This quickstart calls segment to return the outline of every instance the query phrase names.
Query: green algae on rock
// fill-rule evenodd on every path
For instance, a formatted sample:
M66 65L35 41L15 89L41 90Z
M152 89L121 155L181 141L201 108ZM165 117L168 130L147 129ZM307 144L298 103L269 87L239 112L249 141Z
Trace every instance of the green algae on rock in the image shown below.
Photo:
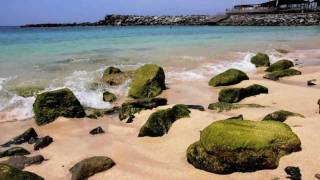
M114 94L108 91L107 91L103 93L103 101L108 102L114 102L117 98Z
M150 98L155 97L161 94L162 91L166 89L165 82L165 74L163 68L157 65L153 64L146 64L136 70L129 90L129 96L133 98Z
M71 180L82 180L86 179L91 176L92 176L97 173L110 169L116 164L111 158L103 156L95 156L97 157L93 157L85 159L79 162L72 167L69 171L71 172L72 176Z
M11 166L4 164L0 164L0 179L3 180L43 180L45 179L33 173L27 171L23 171Z
M301 150L301 142L297 135L293 133L290 127L283 123L274 121L264 121L232 120L221 120L213 123L204 129L201 133L199 141L189 146L187 150L187 156L188 162L192 164L196 168L219 174L227 174L235 172L248 172L265 169L274 169L278 167L279 161L282 156Z
M252 63L257 67L268 67L270 64L269 56L267 54L261 53L257 53L256 55L251 58L251 63Z
M208 109L218 111L218 112L229 111L236 109L245 108L262 108L266 107L261 105L255 104L239 104L231 103L221 102L217 102L215 103L209 104Z
M110 85L115 86L113 85L118 85L122 84L126 81L132 78L134 72L132 71L126 71L122 72L119 68L113 67L108 67L104 72L102 78L102 80Z
M277 121L282 122L286 121L288 117L294 116L298 116L299 117L304 118L304 116L300 114L287 111L283 110L279 110L281 111L277 111L267 115L263 118L263 121Z
M268 92L268 88L265 87L260 85L254 84L245 88L228 88L222 89L219 93L219 102L234 103L236 103L247 97L253 96L261 94L267 94Z
M25 97L25 98L29 97L33 97L34 96L45 89L44 87L38 86L25 86L21 87L16 87L11 89L11 91L15 92L18 96Z
M130 100L122 104L119 110L119 119L122 120L126 119L132 115L146 109L151 109L161 106L167 105L167 99L163 98L144 98L146 99L142 99Z
M162 136L167 133L174 122L179 119L189 117L190 111L186 105L176 105L172 108L170 108L165 110L161 110L157 111L150 115L150 116L147 121L142 127L140 130L138 137L143 137L147 136L152 137L158 137Z
M264 76L265 79L269 79L272 80L277 81L281 78L283 77L292 76L300 75L303 74L299 71L294 69L285 69L287 70L276 71L268 74Z
M209 82L209 86L217 87L218 86L225 86L237 84L244 80L249 80L249 77L243 72L239 70L235 69L230 69L222 73L217 75L210 80Z
M83 108L80 103L71 90L64 88L65 89L61 89L53 91L45 92L38 95L33 106L33 110L35 114L35 120L38 125L44 125L54 121L57 118L61 116L63 117L72 118L82 118L86 116L86 114Z
M294 63L292 61L286 60L281 60L273 64L265 70L267 71L265 72L270 72L279 71L287 69L291 69L289 68L294 67Z

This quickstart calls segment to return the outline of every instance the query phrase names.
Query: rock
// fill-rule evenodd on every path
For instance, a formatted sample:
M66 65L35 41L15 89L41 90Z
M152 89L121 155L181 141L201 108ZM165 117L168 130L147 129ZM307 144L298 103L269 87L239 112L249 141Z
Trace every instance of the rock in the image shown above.
M201 111L205 111L205 108L203 106L199 105L186 105L189 109L193 109Z
M113 85L118 85L122 84L133 77L134 72L132 71L127 71L123 72L118 68L113 67L109 67L104 71L103 75L102 80L110 85L115 86Z
M34 144L38 138L35 138L33 137L29 139L28 144Z
M268 92L268 88L265 87L260 85L255 84L244 88L226 88L221 90L219 94L219 102L236 103L240 101L245 98L261 94L267 94Z
M319 114L320 112L320 98L318 101L319 109Z
M10 90L14 92L19 96L24 97L25 97L25 98L34 96L45 89L44 87L36 86L24 86L22 87L16 87Z
M97 156L98 157L93 157L85 159L74 165L69 171L71 172L72 176L71 180L82 180L94 175L95 174L100 172L105 171L111 168L115 165L115 162L111 159L109 157Z
M287 120L288 117L293 116L298 116L302 118L304 118L304 116L300 114L287 111L281 110L279 111L277 111L267 115L263 118L263 121L269 121L267 120L276 121L283 122Z
M129 96L135 98L150 98L155 97L161 94L162 91L166 89L165 82L165 74L163 68L157 65L153 64L147 64L136 70L129 90Z
M45 136L45 137L37 139L37 141L36 141L34 146L34 150L37 150L42 149L48 146L53 142L53 138L49 136Z
M2 164L6 164L21 170L28 166L35 164L40 164L45 160L43 156L39 155L30 157L22 156L16 156L12 157L7 160L3 162L0 162Z
M104 114L112 114L114 111L114 109L106 110L100 110L94 109L92 113L86 116L87 118L92 119L98 119L100 117L104 116Z
M140 130L138 137L143 137L147 136L152 137L158 137L162 136L167 133L174 122L179 119L189 117L190 112L187 106L183 105L176 105L172 108L170 108L165 110L161 110L157 111L150 115L150 116L147 121L142 127Z
M102 134L106 132L100 127L98 127L90 131L90 134L93 135Z
M22 133L22 134L15 137L11 140L7 142L6 143L1 145L3 147L9 147L11 145L17 145L27 142L32 138L37 138L38 136L35 130L33 129L35 128L29 128L29 129Z
M239 70L235 69L230 69L212 78L209 82L209 86L217 87L218 86L225 86L237 84L244 80L249 80L249 77L243 72Z
M127 123L132 123L135 117L134 115L130 115L126 122Z
M226 119L227 120L244 120L242 113L241 115L233 117Z
M213 103L208 106L208 109L218 111L216 112L230 111L235 109L244 108L262 108L266 107L261 105L255 104L238 104L232 103L220 102L216 102L218 103Z
M286 177L292 180L301 180L302 175L301 175L299 167L295 167L289 166L285 168L285 172L290 176Z
M315 178L319 180L320 180L320 174L318 172L316 175L315 173Z
M108 102L114 102L117 98L114 94L108 91L107 91L103 93L103 101Z
M21 147L13 147L9 149L2 152L0 152L0 158L10 156L25 155L27 155L31 153L25 149Z
M82 118L86 116L86 114L83 108L80 103L71 90L64 88L65 89L54 90L56 91L45 92L38 95L33 106L33 110L35 114L35 119L37 124L40 125L44 125L52 122L57 118L61 116L63 117L70 118Z
M146 109L152 109L157 107L167 105L167 99L163 98L148 98L144 99L140 99L127 101L128 102L123 103L119 110L119 119L122 120L126 119L132 115Z
M303 74L299 71L294 69L285 69L287 70L277 71L273 72L268 74L264 76L264 78L276 81L278 81L280 78L290 76L300 75Z
M294 63L292 61L286 60L281 60L273 64L268 68L265 70L268 72L272 72L284 70L289 69L292 67L294 67Z
M26 171L22 171L18 169L8 165L4 164L0 164L0 179L3 180L43 180L45 179L33 173Z
M310 86L314 86L318 84L315 83L316 79L311 80L307 81L307 85Z
M257 53L256 55L251 58L251 63L252 63L257 67L266 67L270 66L269 56L267 54L261 53Z
M235 172L248 172L265 169L274 169L278 167L279 161L282 156L301 150L301 142L297 135L293 133L290 127L284 123L273 121L223 120L212 123L201 132L199 141L189 146L187 150L187 160L196 168L219 174L227 174Z

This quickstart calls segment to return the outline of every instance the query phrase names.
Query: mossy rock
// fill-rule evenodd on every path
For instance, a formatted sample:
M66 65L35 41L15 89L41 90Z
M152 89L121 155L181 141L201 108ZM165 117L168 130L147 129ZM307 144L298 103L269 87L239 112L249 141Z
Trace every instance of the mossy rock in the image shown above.
M27 142L32 138L36 139L38 136L38 135L34 129L35 128L30 128L28 129L21 134L13 138L7 142L1 145L3 147L8 147L12 145L17 145Z
M117 97L112 93L108 91L107 91L103 93L103 101L108 102L112 102L116 101Z
M103 156L97 156L95 157L91 157L83 160L74 165L69 171L71 172L72 176L71 180L81 180L88 179L88 177L92 176L97 173L111 169L116 164L111 158Z
M109 67L104 71L102 79L103 81L104 82L110 85L115 86L113 85L118 85L122 84L133 77L134 72L132 71L126 71L122 72L119 68L111 67Z
M256 55L251 58L251 63L252 63L257 67L266 67L270 66L270 62L269 57L267 54L261 53L257 53Z
M44 90L46 88L39 86L24 86L22 87L16 87L11 89L11 91L15 92L18 96L25 97L25 98L30 97L32 97L36 95L40 92Z
M281 60L273 64L265 70L268 72L281 71L281 70L290 69L292 67L294 67L294 63L292 61L286 60Z
M209 86L217 87L218 86L225 86L237 84L244 80L249 80L249 77L243 72L239 70L235 69L230 69L212 78L209 82Z
M57 118L61 116L63 117L70 118L82 118L86 116L86 114L83 108L80 103L71 90L64 88L65 89L61 89L53 91L45 92L41 94L38 95L33 106L33 110L35 114L35 120L38 125L44 125L54 121Z
M129 96L135 98L150 98L155 97L161 94L162 91L166 89L165 82L165 74L163 68L157 65L153 64L147 64L136 70L129 90Z
M266 107L261 105L255 104L240 104L230 103L222 102L219 102L215 103L209 104L208 109L213 110L218 112L229 111L236 109L245 108L262 108Z
M8 165L4 164L0 164L0 179L3 180L43 180L45 179L33 173L27 171L23 171Z
M255 84L244 88L226 88L221 90L219 94L219 102L233 103L237 103L238 102L245 98L261 94L267 94L268 92L268 88L265 87L260 85Z
M31 153L25 149L21 147L13 147L11 148L6 150L2 152L0 152L0 158L10 156L25 155L27 155Z
M281 111L277 111L267 115L263 118L263 121L277 121L282 122L286 121L288 117L294 116L298 116L299 117L304 118L304 116L300 114L287 111L283 110L279 110Z
M90 114L86 116L86 117L90 119L98 119L98 118L103 116L104 114L102 110L95 110Z
M292 76L300 75L303 74L299 71L294 69L285 69L287 70L276 71L268 74L264 76L264 78L272 80L277 81L281 78L283 77Z
M163 98L146 98L144 99L130 100L122 104L119 110L119 119L122 120L129 118L130 116L136 114L134 113L138 113L143 110L157 108L155 107L167 105L167 99Z
M176 105L172 108L170 108L165 110L161 110L157 111L150 115L150 116L145 124L141 128L138 136L141 137L149 136L150 137L157 137L162 136L167 133L174 122L179 119L189 117L190 112L186 105Z
M279 161L282 156L301 150L301 142L297 135L293 133L289 126L283 123L274 121L259 121L237 120L224 120L215 122L204 129L201 133L199 141L188 147L187 154L188 162L192 164L196 168L219 174L228 174L234 172L248 172L265 169L274 169L278 167Z

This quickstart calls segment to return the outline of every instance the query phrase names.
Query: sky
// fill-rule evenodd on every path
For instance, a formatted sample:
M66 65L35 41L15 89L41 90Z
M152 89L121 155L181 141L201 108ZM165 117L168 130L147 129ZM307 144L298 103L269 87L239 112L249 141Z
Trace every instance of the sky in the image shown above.
M261 2L261 0L0 0L0 26L8 26L29 24L36 23L50 23L93 22L103 18L107 14L120 14L151 15L173 15L208 14L215 14L224 12L226 8L230 8L236 3L254 3Z

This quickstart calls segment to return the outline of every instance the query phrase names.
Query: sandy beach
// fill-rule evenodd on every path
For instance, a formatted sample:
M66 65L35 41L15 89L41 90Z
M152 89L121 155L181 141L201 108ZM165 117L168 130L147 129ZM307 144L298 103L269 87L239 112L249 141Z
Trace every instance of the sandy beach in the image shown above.
M193 109L189 118L185 118L175 122L168 133L162 137L151 138L147 137L138 138L138 134L141 127L146 121L151 113L159 109L165 109L176 104L193 104L202 105L207 108L208 104L218 102L218 94L221 88L212 88L207 85L208 79L190 82L186 81L170 81L167 85L169 89L162 93L161 97L167 98L170 105L143 111L135 115L134 123L128 124L119 121L117 116L105 116L96 120L88 119L74 119L60 118L54 122L45 126L38 127L33 120L10 122L0 124L1 133L0 142L3 143L28 128L34 127L40 136L50 135L55 140L51 145L39 151L33 151L32 146L27 144L22 145L32 153L32 155L41 154L48 160L41 164L29 166L25 170L33 172L48 180L63 179L71 179L69 169L76 163L85 158L98 155L111 157L117 164L110 170L96 174L89 178L98 180L105 179L245 179L286 179L285 166L299 166L303 179L314 179L315 174L320 173L319 165L320 159L320 144L316 142L320 137L317 129L320 129L318 100L320 96L319 90L320 86L308 87L306 81L313 79L320 81L320 66L296 67L304 75L283 78L280 82L263 79L264 72L261 68L254 73L249 73L250 80L242 82L231 87L245 87L252 84L259 84L269 88L269 94L260 95L244 99L241 103L253 103L267 106L263 108L245 108L219 113L207 109L203 112ZM302 143L302 151L282 157L278 168L273 170L263 170L247 173L234 173L227 175L219 175L196 169L186 160L186 148L199 139L200 131L213 122L242 114L245 119L259 121L266 115L277 110L286 110L302 114L306 118L292 117L285 121L299 137ZM95 136L90 136L89 131L100 125L107 133Z

